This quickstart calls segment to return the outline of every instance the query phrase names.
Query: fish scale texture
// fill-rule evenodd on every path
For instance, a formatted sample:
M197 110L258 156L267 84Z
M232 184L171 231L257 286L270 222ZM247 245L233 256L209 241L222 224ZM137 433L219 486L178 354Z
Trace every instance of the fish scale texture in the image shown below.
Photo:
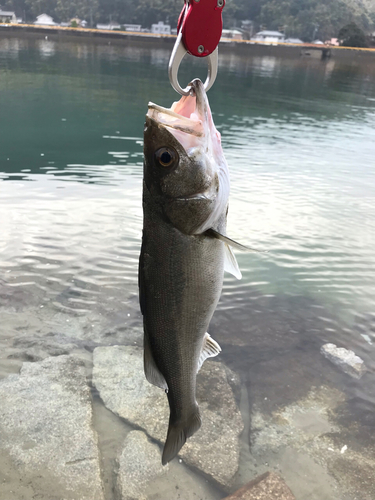
M220 241L200 236L191 236L185 235L163 220L151 198L146 194L144 200L145 217L143 251L140 268L143 284L142 292L145 304L144 321L155 362L167 381L170 399L177 418L184 420L188 418L195 405L195 385L196 373L203 340L221 293L223 279L224 253L224 245Z
M192 92L169 109L150 103L144 130L144 173L143 202L144 222L139 271L140 297L141 308L144 319L145 343L145 371L147 379L156 386L168 389L168 400L170 408L169 427L162 458L163 465L173 459L185 443L201 426L201 419L196 400L196 377L205 336L221 293L224 270L224 244L206 233L209 228L225 234L229 187L229 173L220 142L220 137L214 125L204 85L198 78L191 83Z

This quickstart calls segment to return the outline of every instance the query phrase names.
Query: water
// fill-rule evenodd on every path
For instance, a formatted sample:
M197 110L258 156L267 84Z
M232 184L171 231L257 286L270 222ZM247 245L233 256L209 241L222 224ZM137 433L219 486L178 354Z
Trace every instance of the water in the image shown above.
M231 192L228 233L234 239L267 252L237 255L244 279L240 282L226 274L222 298L212 321L211 333L223 348L221 359L240 375L243 384L241 410L251 429L243 435L238 487L265 469L280 470L298 499L372 499L375 495L372 462L375 448L374 387L375 310L375 170L372 162L375 155L375 59L353 56L322 60L254 49L252 53L222 51L218 80L208 95L231 172ZM141 319L138 307L137 269L142 223L141 195L143 122L148 100L167 106L177 98L167 79L166 67L171 47L34 38L0 38L0 378L16 372L27 358L25 347L38 337L75 343L78 352L90 352L97 345L139 343ZM269 430L263 419L283 410L283 419L307 398L315 409L309 420L317 425L323 407L337 430L318 434L350 449L332 460L320 450L308 461L301 442L293 442L278 429L279 439L298 452L280 454L280 442L263 442L264 436L252 422ZM363 359L369 370L358 382L326 361L318 350L327 341L353 350ZM205 66L192 60L181 67L181 83L196 75L204 78ZM321 390L341 391L341 404L324 407ZM98 410L97 427L105 435L105 409ZM223 498L214 488L206 498ZM297 430L304 426L291 417Z

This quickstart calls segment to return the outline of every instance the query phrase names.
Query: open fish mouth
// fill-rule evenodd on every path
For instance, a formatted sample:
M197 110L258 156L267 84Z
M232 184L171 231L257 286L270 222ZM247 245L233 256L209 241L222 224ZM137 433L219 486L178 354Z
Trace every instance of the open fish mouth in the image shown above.
M148 105L148 110L147 117L154 119L158 124L158 126L166 128L180 143L186 150L203 144L207 139L211 132L216 131L213 122L207 98L203 84L198 78L190 83L192 90L190 95L184 96L178 101L173 103L171 108L165 108L151 102Z
M229 174L221 143L221 136L213 122L212 115L204 86L200 79L194 79L190 85L192 90L190 95L182 97L168 109L153 103L149 103L146 120L152 121L155 135L158 129L164 133L160 135L166 143L162 145L168 147L169 133L185 151L188 160L179 170L180 175L177 180L175 175L165 175L162 179L162 192L171 199L178 202L179 209L189 206L194 207L205 207L207 211L204 221L196 225L194 232L203 232L212 226L219 218L225 209L229 195ZM181 186L181 178L185 179L185 184Z
M185 116L185 112L194 103L187 103L185 108L179 109L183 114L175 112L174 109L180 102L180 101L173 103L172 108L165 108L151 102L148 105L148 111L147 116L158 122L159 126L180 131L189 134L199 137L204 135L203 125L197 114L194 112L190 113L190 116ZM186 98L195 99L195 97L189 97Z

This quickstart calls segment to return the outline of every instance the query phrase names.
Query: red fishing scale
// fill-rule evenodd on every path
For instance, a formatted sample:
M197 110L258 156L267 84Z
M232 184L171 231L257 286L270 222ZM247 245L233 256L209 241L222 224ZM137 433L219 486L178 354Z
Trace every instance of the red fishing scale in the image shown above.
M190 54L197 57L206 57L208 65L208 74L204 86L206 92L210 89L216 79L218 64L218 45L221 37L223 24L222 19L222 11L225 5L225 0L185 0L185 4L178 21L177 38L170 59L168 69L170 83L175 90L182 95L189 95L190 87L182 88L178 81L178 70L181 62L186 53Z
M204 57L209 55L215 50L219 43L221 37L223 24L222 17L222 11L225 5L225 0L188 0L188 7L184 6L179 18L178 23L177 32L182 31L182 37L185 47L190 54L197 57Z

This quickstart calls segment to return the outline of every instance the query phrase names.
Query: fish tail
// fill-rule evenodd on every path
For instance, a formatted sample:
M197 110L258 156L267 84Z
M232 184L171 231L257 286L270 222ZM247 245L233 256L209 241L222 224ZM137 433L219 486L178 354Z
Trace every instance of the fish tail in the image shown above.
M198 404L187 420L181 421L182 420L174 421L170 418L166 442L165 443L162 458L162 464L165 465L171 461L178 453L187 440L187 438L192 436L201 426L201 418Z

